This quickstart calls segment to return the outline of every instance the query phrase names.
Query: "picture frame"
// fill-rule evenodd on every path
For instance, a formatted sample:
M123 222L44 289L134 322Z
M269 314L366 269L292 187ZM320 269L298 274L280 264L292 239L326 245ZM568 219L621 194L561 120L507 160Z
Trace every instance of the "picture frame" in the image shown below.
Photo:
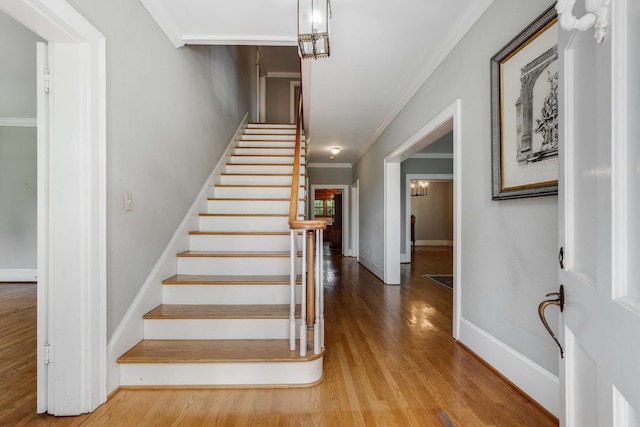
M500 200L552 195L558 195L558 27L556 10L552 5L490 59L491 86L492 160L492 200Z

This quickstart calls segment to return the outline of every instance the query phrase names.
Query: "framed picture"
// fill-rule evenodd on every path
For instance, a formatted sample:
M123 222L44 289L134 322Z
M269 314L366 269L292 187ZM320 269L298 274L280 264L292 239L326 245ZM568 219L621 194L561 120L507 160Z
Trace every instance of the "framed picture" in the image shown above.
M492 199L497 200L552 195L558 193L558 66L557 13L552 6L535 20L495 55L491 60L491 109L492 131Z

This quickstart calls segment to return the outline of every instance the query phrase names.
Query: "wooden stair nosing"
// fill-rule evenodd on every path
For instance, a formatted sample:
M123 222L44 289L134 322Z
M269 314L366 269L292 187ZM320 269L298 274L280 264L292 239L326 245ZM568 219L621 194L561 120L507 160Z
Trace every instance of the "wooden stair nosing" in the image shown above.
M177 254L177 257L192 258L206 257L215 258L287 258L291 255L289 251L231 251L226 252L208 251L186 251ZM301 257L303 253L298 250L297 257Z
M246 236L250 235L259 236L286 235L290 235L290 232L279 232L257 231L205 231L196 230L188 232L191 235L239 235ZM302 232L298 232L298 235L302 235Z
M290 201L290 198L241 198L243 197L236 198L232 198L228 197L224 198L211 197L206 200L213 201L235 201L260 202L283 201ZM299 201L306 201L306 198L300 198Z
M249 305L228 305L206 304L162 304L145 314L143 318L147 320L165 320L206 319L288 319L290 316L290 308L289 304L277 304L265 305L261 304ZM301 306L297 303L295 311L295 317L300 319Z
M193 275L177 274L162 281L162 285L255 285L290 285L290 278L288 275L272 276L235 276L213 275ZM302 284L302 277L298 275L296 278L296 284Z
M221 173L221 176L244 176L265 177L276 177L274 176L283 177L291 177L292 175L293 174L275 173L271 174L263 173ZM306 174L300 174L300 176L306 177Z
M289 351L289 340L269 340L142 340L118 359L117 362L121 364L140 363L221 363L300 362L308 362L323 357L324 352L315 355L313 351L307 352L307 356L300 356L299 350Z
M232 188L236 187L243 188L289 188L292 186L290 185L272 185L268 184L264 185L252 184L215 184L214 187L219 187ZM304 184L300 184L301 188L306 186Z
M227 163L226 166L252 166L250 167L256 166L277 167L284 166L293 167L293 164L277 163ZM303 163L299 165L301 166L305 166L307 165Z
M268 213L200 213L199 216L204 217L288 217L289 215L288 213L284 214ZM299 217L304 217L304 214L298 214Z

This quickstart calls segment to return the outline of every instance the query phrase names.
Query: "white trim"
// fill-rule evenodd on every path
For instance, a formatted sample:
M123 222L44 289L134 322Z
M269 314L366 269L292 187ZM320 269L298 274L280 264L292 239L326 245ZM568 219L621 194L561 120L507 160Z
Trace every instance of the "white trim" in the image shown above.
M384 225L385 235L384 252L385 266L398 266L394 273L398 277L388 277L395 282L400 282L399 266L401 262L400 245L400 235L399 200L400 162L409 157L411 153L421 149L449 131L449 126L453 127L454 163L453 167L454 195L454 244L453 267L454 276L453 305L453 337L457 339L463 289L461 285L462 259L461 243L462 229L461 161L462 153L462 137L461 100L457 99L434 118L405 141L384 159ZM392 247L388 245L388 238L399 243ZM391 195L395 204L391 203L387 194ZM397 224L388 221L397 217ZM396 188L389 185L392 179Z
M466 319L461 318L458 340L470 349L529 396L555 416L559 415L560 408L559 399L559 378L554 375Z
M477 0L470 3L453 26L451 26L449 31L432 55L431 53L421 68L415 75L414 81L407 87L397 102L360 150L354 162L355 164L371 146L417 92L430 77L444 60L493 2L493 0Z
M163 4L162 0L140 0L142 4L147 10L153 19L165 34L172 44L177 48L181 47L185 44L179 26L171 14Z
M310 163L306 166L309 168L352 168L352 165L349 163Z
M403 263L407 263L411 262L411 241L410 237L411 201L410 180L454 180L454 174L405 174L405 219L404 217L405 224L409 224L409 226L405 226L405 245L404 250L401 255L401 260ZM429 244L421 245L416 240L416 246L434 246ZM454 246L453 241L450 246Z
M415 245L418 246L445 246L452 247L455 245L454 244L453 240L416 240Z
M0 118L0 127L37 127L37 118Z
M453 159L453 153L417 153L413 155L409 158L428 159Z
M300 72L267 72L266 77L269 78L283 78L298 79L302 78Z
M350 196L349 191L350 185L326 184L311 184L310 189L310 194L307 196L310 201L309 206L311 219L315 218L314 206L315 196L315 189L338 189L342 190L343 199L342 206L343 211L342 216L342 256L351 256L349 244L347 246L347 239L350 239Z
M382 281L384 281L384 271L382 267L378 265L370 259L360 254L358 258L358 262L364 266L364 267L370 271Z
M359 212L360 208L359 203L359 179L354 181L351 187L352 200L351 223L351 230L352 230L350 242L350 246L351 256L359 260Z
M184 34L181 38L182 44L209 45L238 45L261 46L297 46L297 38L293 37L272 37L253 35L255 36L245 36L209 35Z
M107 381L107 386L109 393L116 389L121 383L122 374L116 359L142 339L144 328L143 315L162 303L162 280L175 274L177 270L176 254L189 249L189 236L188 232L198 228L199 213L206 211L208 193L224 169L239 139L247 124L248 116L246 114L221 157L174 233L171 239L142 286L112 336L108 346L108 357L109 375Z
M384 283L390 285L399 285L401 282L401 270L400 266L401 262L400 245L400 195L401 163L395 159L384 158L384 167L383 225L384 271Z
M57 415L75 415L93 410L106 401L106 173L106 57L105 38L96 28L64 0L0 0L0 9L48 41L52 91L49 95L49 116L48 163L38 165L38 176L46 176L47 180L38 180L38 200L48 200L48 210L38 209L38 240L49 242L38 247L38 282L48 287L49 303L38 298L38 316L48 312L47 318L38 322L39 334L45 329L52 349L52 362L47 369L48 379L46 405L40 405L43 390L39 388L38 410ZM39 361L45 348L37 348Z
M37 269L34 268L30 269L0 269L0 282L32 282L36 281L37 277Z
M295 88L297 87L301 87L301 80L293 81L294 80L290 81L290 123L296 123L296 116L297 112L295 106ZM298 75L297 79L298 77L299 79L299 73ZM269 75L266 76L269 77Z

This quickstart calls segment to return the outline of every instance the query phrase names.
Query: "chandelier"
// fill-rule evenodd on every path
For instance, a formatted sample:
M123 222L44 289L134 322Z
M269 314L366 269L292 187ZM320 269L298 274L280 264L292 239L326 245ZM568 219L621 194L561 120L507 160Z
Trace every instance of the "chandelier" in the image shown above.
M331 11L330 0L298 0L298 36L299 54L302 59L311 58L317 59L324 57L329 57L330 53L329 36L329 20L331 17Z
M428 190L428 185L429 185L428 181L415 180L411 180L410 182L411 192L411 197L427 196Z

